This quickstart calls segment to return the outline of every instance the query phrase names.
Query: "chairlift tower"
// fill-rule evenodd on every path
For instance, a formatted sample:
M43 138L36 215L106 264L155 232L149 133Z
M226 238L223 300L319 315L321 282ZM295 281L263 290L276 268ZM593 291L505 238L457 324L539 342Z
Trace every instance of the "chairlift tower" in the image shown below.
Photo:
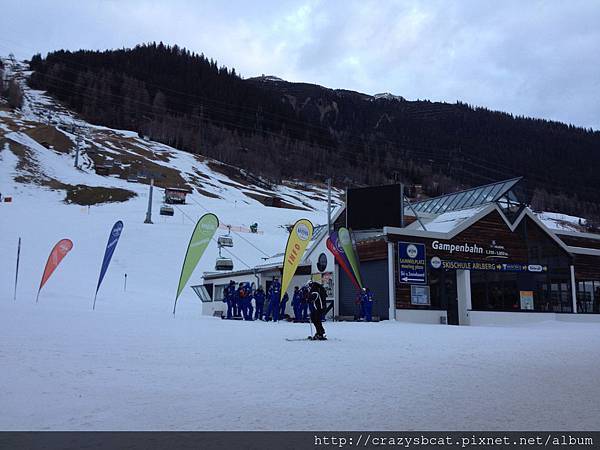
M79 163L79 156L81 145L83 141L83 138L81 134L81 130L78 129L76 141L76 150L74 163L74 167L78 169Z

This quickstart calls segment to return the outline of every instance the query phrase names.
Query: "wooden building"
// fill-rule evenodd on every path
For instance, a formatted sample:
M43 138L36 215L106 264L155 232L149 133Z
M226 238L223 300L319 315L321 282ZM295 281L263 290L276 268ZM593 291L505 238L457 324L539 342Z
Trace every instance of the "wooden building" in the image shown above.
M186 204L186 196L192 192L192 190L188 188L167 187L164 191L164 199L165 203L170 204Z
M404 206L404 226L388 226L382 222L381 227L355 231L363 281L376 295L375 315L398 320L459 325L544 320L550 319L600 321L600 235L572 230L551 229L527 206L520 192L520 179L516 178L427 200ZM341 316L354 314L356 293L349 280L341 275L336 308Z

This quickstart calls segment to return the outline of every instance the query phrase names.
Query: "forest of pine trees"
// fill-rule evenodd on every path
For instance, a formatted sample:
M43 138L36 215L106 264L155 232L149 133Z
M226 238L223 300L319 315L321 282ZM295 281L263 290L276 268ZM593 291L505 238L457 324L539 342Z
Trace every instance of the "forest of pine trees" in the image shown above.
M151 138L190 152L199 153L242 167L276 181L286 177L314 181L331 176L338 185L385 183L398 180L411 184L422 184L427 195L437 195L452 190L523 175L533 206L592 217L600 216L600 180L596 172L600 164L600 132L544 120L520 117L459 103L454 104L374 98L357 92L329 89L309 84L241 78L234 70L219 66L216 61L176 46L152 43L129 49L105 51L56 51L43 58L38 54L31 58L32 76L30 82L33 87L46 90L92 122L112 127L134 130Z

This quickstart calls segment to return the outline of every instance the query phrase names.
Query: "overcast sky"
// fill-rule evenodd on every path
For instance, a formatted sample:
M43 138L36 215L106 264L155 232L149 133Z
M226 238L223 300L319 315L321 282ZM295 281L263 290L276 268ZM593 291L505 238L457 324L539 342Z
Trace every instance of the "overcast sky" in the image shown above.
M304 81L369 93L390 92L407 98L454 102L458 100L516 114L553 119L600 130L600 2L594 0L516 1L466 0L428 1L334 1L330 0L166 1L135 0L33 1L20 0L3 2L0 20L0 54L14 53L19 59L58 49L101 49L133 46L138 43L156 41L179 45L217 60L221 64L233 67L244 77L272 74L291 81Z

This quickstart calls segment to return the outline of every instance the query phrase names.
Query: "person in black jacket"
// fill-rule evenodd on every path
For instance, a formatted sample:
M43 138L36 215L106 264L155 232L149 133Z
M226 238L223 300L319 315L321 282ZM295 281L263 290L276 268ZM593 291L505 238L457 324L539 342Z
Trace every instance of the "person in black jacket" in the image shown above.
M326 299L327 295L324 287L320 284L313 281L310 285L309 303L311 311L310 318L315 327L316 332L312 339L317 340L327 340L321 318L326 310Z

